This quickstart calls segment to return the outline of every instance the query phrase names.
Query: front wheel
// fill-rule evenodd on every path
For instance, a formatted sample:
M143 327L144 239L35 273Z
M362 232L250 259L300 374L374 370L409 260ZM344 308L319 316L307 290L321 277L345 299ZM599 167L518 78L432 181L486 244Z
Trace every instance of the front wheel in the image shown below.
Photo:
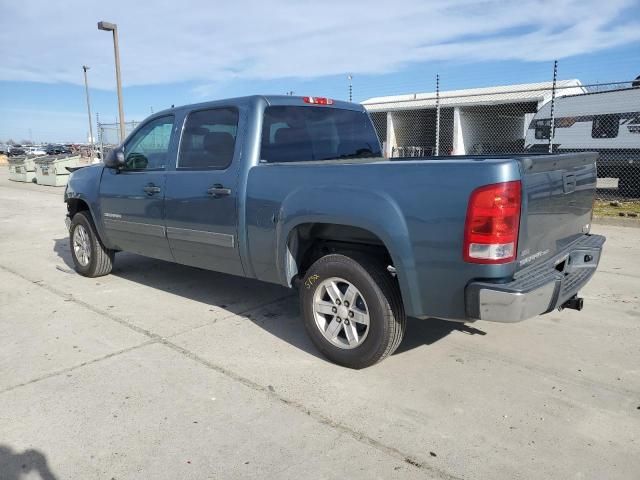
M73 216L70 227L70 233L71 253L76 271L82 275L88 277L97 277L109 274L112 269L114 257L114 251L106 248L102 243L96 232L95 226L89 214L84 211L80 211Z
M306 273L300 287L300 300L306 329L315 346L331 361L350 368L363 368L375 364L394 352L401 342L406 327L406 319L397 282L380 262L366 256L351 257L332 253L317 260Z

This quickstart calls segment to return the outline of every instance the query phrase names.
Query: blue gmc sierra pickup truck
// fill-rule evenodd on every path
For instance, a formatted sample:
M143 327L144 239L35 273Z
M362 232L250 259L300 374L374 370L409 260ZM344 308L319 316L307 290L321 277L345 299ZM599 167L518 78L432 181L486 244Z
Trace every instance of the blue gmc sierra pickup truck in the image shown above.
M370 118L362 106L318 97L252 96L174 108L149 116L120 146L109 153L103 163L73 171L65 193L72 254L77 272L90 278L110 273L116 252L122 251L298 288L304 325L314 344L329 360L355 369L370 366L394 352L403 338L407 316L469 322L479 320L515 322L560 308L582 309L582 299L576 295L596 271L605 237L589 234L596 186L596 154L585 153L538 155L384 158Z

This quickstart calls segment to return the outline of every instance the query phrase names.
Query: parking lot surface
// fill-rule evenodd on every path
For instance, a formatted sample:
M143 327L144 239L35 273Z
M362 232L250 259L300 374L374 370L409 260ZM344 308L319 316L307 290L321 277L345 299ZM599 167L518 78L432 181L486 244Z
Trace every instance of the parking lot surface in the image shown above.
M397 353L378 365L358 372L338 367L321 358L304 333L295 292L280 287L127 254L118 254L112 275L96 279L83 278L73 271L64 219L63 189L9 182L5 168L0 168L0 477L73 479L342 478L632 479L640 476L640 228L595 225L594 231L608 236L600 269L583 293L586 310L557 312L518 324L478 323L466 326L437 320L410 320L407 334Z

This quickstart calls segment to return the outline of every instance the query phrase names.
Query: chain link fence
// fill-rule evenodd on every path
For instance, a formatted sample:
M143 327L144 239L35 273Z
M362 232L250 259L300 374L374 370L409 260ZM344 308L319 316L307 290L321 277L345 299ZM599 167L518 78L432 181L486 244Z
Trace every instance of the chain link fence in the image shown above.
M98 119L97 126L97 148L101 159L112 149L121 144L124 139L120 138L120 123L101 123ZM124 123L125 127L125 135L129 135L139 124L141 122L132 121Z
M460 90L385 96L372 98L362 102L369 112L387 157L441 156L579 152L593 151L598 153L598 198L606 200L640 200L640 80L602 84L584 84L577 80L553 80L547 82Z

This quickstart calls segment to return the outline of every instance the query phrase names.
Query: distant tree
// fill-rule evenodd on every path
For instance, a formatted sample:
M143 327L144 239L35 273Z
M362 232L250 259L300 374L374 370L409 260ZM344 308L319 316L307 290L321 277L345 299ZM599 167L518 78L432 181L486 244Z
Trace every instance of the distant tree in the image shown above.
M13 139L9 138L11 139L7 140L7 144L10 145L15 145L16 143Z
M30 140L22 140L21 143L23 145L33 145L33 142Z

